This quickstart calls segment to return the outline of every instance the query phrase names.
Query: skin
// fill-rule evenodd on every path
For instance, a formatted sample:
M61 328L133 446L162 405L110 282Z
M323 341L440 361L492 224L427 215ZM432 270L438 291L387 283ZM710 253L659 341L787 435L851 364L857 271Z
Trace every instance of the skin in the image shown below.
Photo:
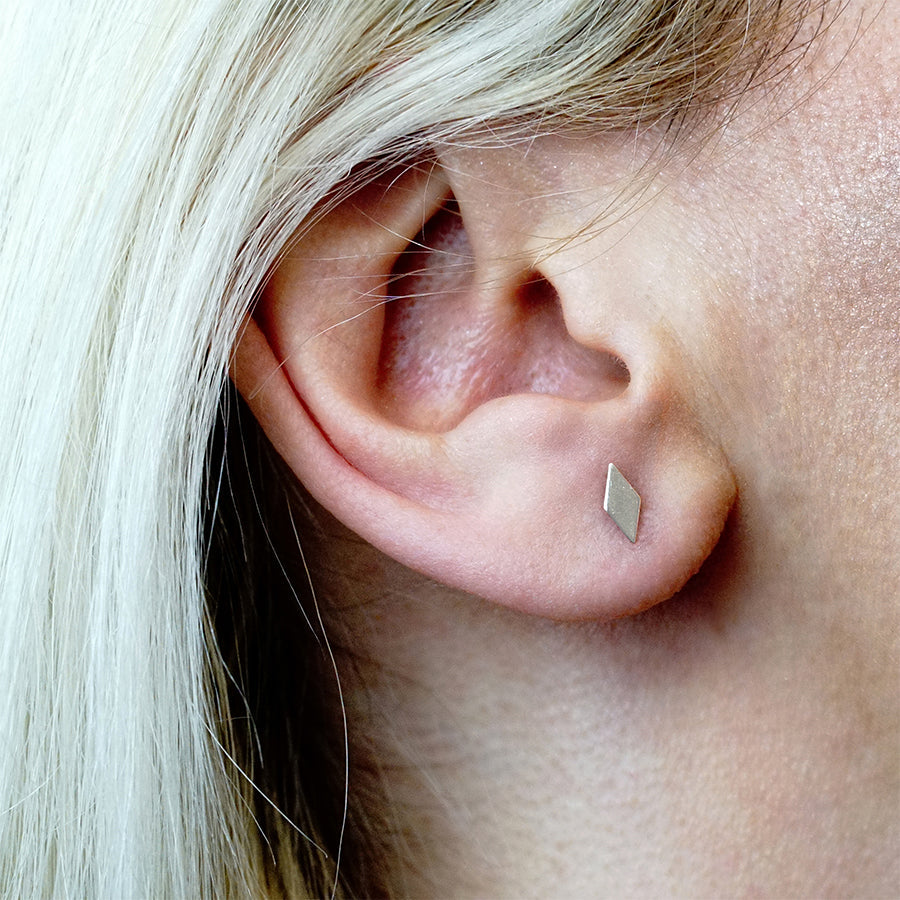
M898 338L900 321L900 64L898 3L877 10L852 2L797 71L777 87L755 89L717 137L698 146L682 141L633 206L597 227L599 216L660 143L657 136L542 137L526 147L447 150L440 157L463 207L471 194L471 213L504 252L525 252L578 234L585 238L548 257L545 265L560 278L603 270L605 291L649 304L681 351L679 372L706 430L717 436L736 483L738 497L721 538L698 574L674 597L642 613L612 622L559 622L490 604L415 575L345 530L323 511L311 554L339 656L352 739L352 790L383 795L387 885L396 896L887 897L898 893L898 575Z

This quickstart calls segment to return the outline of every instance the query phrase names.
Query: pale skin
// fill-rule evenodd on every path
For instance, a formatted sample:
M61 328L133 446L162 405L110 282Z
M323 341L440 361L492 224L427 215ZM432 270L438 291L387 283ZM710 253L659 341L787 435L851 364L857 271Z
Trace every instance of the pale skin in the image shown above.
M808 60L776 91L756 91L717 139L672 153L633 209L596 228L597 218L658 143L658 137L544 137L505 149L445 149L436 160L457 198L475 258L501 260L489 271L497 284L523 259L559 292L569 335L584 347L615 349L639 384L642 364L671 384L675 424L648 452L664 458L646 477L647 544L680 521L650 519L656 480L701 478L715 486L696 495L710 521L723 519L694 564L675 543L659 545L685 579L677 592L628 572L625 587L650 585L656 605L633 616L591 587L520 602L521 586L465 592L467 575L401 546L406 520L354 483L343 498L336 465L310 443L290 398L307 389L291 315L290 276L275 281L256 330L238 351L234 378L274 443L323 507L367 538L363 541L325 514L309 549L340 657L358 784L371 777L386 800L385 822L397 835L397 858L385 860L396 896L548 897L655 896L888 897L898 893L898 606L900 314L900 16L895 2L878 11L852 2ZM465 394L471 379L414 385L399 374L391 402L360 381L355 388L370 398L356 430L377 449L386 443L379 417L404 419L404 427L445 432L485 400ZM614 369L600 367L595 384L558 381L554 389L610 401L624 390ZM630 549L601 513L585 526L605 560ZM361 466L394 493L408 490L405 473L383 474L393 458L374 449L375 462ZM527 493L551 496L561 468L530 462ZM434 507L457 482L441 474L414 487ZM546 533L550 514L524 506L521 530ZM346 221L337 216L318 233L323 246L338 240ZM419 472L418 444L409 444L407 471ZM582 558L578 545L545 564ZM287 357L280 390L271 361ZM554 515L587 515L566 500ZM549 558L557 529L577 526L552 518ZM453 335L452 313L434 327Z

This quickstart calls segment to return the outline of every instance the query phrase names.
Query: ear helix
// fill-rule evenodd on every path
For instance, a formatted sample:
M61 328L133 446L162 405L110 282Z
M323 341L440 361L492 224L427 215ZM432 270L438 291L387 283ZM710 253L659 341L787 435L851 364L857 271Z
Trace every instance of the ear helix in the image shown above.
M638 611L671 596L698 569L718 539L734 497L734 484L725 458L695 420L683 395L685 364L637 313L621 317L602 333L589 332L577 307L600 302L535 269L530 259L510 251L510 242L492 243L491 217L510 217L510 211L483 204L466 183L448 185L434 172L414 172L365 190L319 222L283 260L235 353L234 378L277 449L320 503L374 546L433 579L518 610L560 619L608 619ZM569 323L580 322L576 341ZM603 334L618 334L616 347ZM437 228L425 225L437 214Z

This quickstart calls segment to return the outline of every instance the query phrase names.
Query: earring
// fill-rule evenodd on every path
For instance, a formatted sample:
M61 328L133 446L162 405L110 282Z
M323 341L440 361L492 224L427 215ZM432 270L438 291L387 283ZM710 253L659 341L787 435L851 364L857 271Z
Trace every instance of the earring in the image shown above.
M609 463L603 507L620 529L631 542L635 544L641 504L641 498L613 463Z

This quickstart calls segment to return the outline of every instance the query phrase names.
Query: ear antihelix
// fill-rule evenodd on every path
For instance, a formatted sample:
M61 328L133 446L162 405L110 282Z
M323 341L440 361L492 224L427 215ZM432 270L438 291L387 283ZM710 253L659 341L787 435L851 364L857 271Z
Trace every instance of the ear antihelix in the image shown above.
M529 260L501 257L478 237L491 229L465 229L467 216L481 214L463 199L457 209L441 176L420 171L368 189L322 220L286 255L235 353L234 378L274 445L319 502L372 545L432 579L524 612L562 619L609 619L637 611L671 596L696 572L718 539L736 492L727 461L697 423L677 391L680 362L640 333L635 334L637 374L627 355L597 339L589 348L566 332L564 308L570 299L542 283L538 303L529 293L540 281ZM385 304L394 296L400 314L385 313ZM437 213L437 232L424 226Z

